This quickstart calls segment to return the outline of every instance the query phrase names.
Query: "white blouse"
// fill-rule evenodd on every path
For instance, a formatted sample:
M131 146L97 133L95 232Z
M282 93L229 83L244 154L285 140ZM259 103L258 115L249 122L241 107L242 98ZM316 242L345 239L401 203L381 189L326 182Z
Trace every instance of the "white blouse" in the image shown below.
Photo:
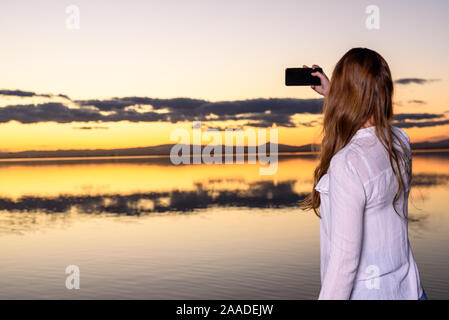
M398 184L391 168L387 153L375 133L375 126L358 130L349 143L332 157L328 172L321 177L315 188L320 194L320 210L321 288L319 299L410 299L417 300L422 294L422 287L416 263L409 243L407 221L400 218L394 210L392 203ZM409 137L402 129L391 126L408 148L407 154L411 162ZM396 204L397 211L402 214L403 194ZM409 182L405 179L407 199L410 191ZM405 215L409 208L407 202Z

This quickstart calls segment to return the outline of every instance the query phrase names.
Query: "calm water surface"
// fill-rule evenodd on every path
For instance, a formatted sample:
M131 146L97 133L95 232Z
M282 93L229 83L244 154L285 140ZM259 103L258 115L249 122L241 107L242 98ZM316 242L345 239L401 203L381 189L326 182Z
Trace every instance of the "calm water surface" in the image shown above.
M298 203L310 190L312 172L317 162L310 156L288 156L280 159L278 171L275 176L259 176L259 165L207 165L173 166L164 158L74 160L0 161L0 299L91 299L315 299L319 292L319 226L317 217L298 208ZM428 297L435 299L449 299L449 152L414 154L414 183L408 212L413 221L409 223L410 239ZM65 267L76 264L81 270L81 290L65 289Z

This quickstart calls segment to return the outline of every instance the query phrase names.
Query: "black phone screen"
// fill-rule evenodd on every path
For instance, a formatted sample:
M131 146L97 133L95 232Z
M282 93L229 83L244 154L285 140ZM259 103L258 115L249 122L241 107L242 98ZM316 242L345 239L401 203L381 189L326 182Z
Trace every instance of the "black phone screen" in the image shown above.
M316 72L323 72L321 68L314 68L316 69L308 68L287 68L285 74L285 85L290 86L302 86L317 85L321 85L320 78L311 75L311 73Z

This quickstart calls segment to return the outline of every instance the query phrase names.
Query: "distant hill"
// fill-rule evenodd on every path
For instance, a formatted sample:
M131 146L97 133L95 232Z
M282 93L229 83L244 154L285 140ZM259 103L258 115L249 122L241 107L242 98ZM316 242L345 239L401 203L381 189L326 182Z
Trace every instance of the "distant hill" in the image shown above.
M62 150L58 150L38 151L34 150L18 152L0 152L0 159L17 158L47 158L70 157L101 157L124 156L146 156L169 155L170 151L174 144L163 144L163 145L133 148L109 149L84 149ZM318 144L308 144L300 146L293 146L282 144L278 144L278 153L312 152L312 146L314 150L318 150L319 146ZM412 143L411 146L413 150L421 149L425 150L438 149L449 149L449 139L433 142L427 142ZM244 147L244 153L248 153L248 147ZM267 144L267 151L270 151L269 144ZM224 147L222 147L222 152L224 155ZM234 153L236 153L235 146L234 148ZM190 150L192 150L192 146L190 146Z
M68 157L101 157L124 156L142 156L165 155L170 155L170 151L174 144L166 144L162 145L147 147L132 148L110 149L90 149L88 150L84 149L62 150L36 151L36 150L17 152L0 152L0 158L45 158ZM311 152L311 144L301 146L291 146L282 144L278 144L278 152L281 153L304 152ZM244 147L244 153L248 153L248 147ZM271 151L268 143L267 145L267 151ZM236 148L234 147L233 153L236 153ZM222 152L224 155L224 147L222 147ZM191 151L192 153L192 146L189 146Z

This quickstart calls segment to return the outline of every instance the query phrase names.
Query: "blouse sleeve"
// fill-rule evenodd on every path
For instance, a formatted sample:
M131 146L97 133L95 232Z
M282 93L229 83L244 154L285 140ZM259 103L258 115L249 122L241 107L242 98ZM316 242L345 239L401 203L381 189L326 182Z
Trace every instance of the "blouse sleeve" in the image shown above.
M335 299L343 300L350 298L351 293L358 268L363 236L363 220L365 204L366 200L364 188L356 169L360 164L361 159L357 157L349 157L347 153L345 157L337 155L332 159L330 167L328 171L329 175L329 197L330 217L331 221L330 226L330 254L326 271L324 275L319 298L324 300Z

